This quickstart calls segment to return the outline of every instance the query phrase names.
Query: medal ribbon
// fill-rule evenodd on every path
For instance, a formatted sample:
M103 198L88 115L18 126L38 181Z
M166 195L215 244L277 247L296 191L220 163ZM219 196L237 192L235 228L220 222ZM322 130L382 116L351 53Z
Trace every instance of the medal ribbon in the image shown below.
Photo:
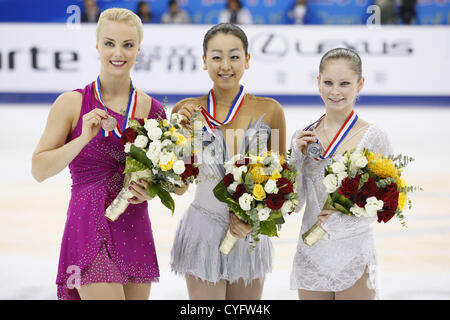
M126 111L122 128L120 128L118 122L114 130L110 132L106 131L102 128L101 133L102 137L107 137L112 135L119 139L121 138L122 133L128 126L130 120L134 118L135 113L137 104L137 91L133 85L130 79L131 89L132 87L130 94ZM100 79L98 75L96 82L94 82L94 89L95 97L102 105L106 112L106 106L103 101L100 90ZM131 108L131 113L130 111Z
M323 160L332 156L332 155L341 143L357 121L358 117L353 109L352 111L338 131L325 152L314 160ZM306 127L304 131L311 129L311 127L315 125L323 119L326 114L324 114L316 121L312 124ZM316 142L320 141L317 138Z
M202 106L201 111L206 121L206 125L204 126L203 130L212 133L216 128L220 126L225 125L233 121L241 107L243 103L245 94L243 86L241 84L239 94L235 98L223 123L215 119L216 115L216 102L213 89L211 89L208 95L207 102L207 107L206 111Z

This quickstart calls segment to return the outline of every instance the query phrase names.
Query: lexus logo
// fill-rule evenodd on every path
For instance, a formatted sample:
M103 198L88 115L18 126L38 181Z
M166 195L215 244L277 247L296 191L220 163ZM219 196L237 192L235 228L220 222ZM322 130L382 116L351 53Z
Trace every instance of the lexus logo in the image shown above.
M277 62L285 56L286 56L289 50L289 44L287 38L279 34L273 33L263 33L255 36L251 41L251 50L252 54L255 59L262 60L266 62Z

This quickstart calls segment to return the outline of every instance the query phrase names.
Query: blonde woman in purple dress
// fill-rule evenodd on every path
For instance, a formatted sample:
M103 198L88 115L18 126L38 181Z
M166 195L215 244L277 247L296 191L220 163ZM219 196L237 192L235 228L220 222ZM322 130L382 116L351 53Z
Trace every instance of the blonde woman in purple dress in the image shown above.
M102 12L97 27L97 45L101 66L99 77L84 88L61 94L51 108L45 129L32 157L32 173L35 179L40 182L55 175L69 166L73 184L61 249L57 279L58 299L148 299L152 282L158 281L159 271L150 221L147 208L149 197L145 191L146 183L133 184L130 190L133 196L127 209L115 222L109 222L104 216L106 209L122 188L124 176L123 172L126 155L117 135L104 136L101 120L116 119L119 134L124 130L128 111L134 110L134 119L165 117L164 110L159 102L133 87L130 77L130 71L136 61L143 35L142 21L130 10L113 8Z

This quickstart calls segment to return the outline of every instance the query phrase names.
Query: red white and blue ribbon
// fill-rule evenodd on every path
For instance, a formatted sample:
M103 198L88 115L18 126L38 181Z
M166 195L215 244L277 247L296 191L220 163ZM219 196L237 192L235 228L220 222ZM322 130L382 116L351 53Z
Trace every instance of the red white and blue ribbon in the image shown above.
M204 126L203 130L212 133L214 129L220 126L230 123L234 120L244 101L245 91L244 93L244 88L241 84L239 94L235 98L232 104L224 121L222 122L216 120L216 102L213 89L211 89L208 95L207 102L207 109L202 108L201 111L206 121L206 125Z
M353 109L341 127L338 131L328 147L323 154L318 156L315 160L323 160L332 156L354 125L358 118L357 114L356 114ZM304 131L310 130L313 126L320 122L325 116L327 114L324 114L316 121L312 124L306 127ZM318 143L318 138L317 141Z
M114 136L118 139L120 139L123 131L127 128L130 120L134 118L135 113L137 104L137 91L133 85L130 79L131 85L131 90L126 111L122 128L120 128L118 122L113 131L106 131L103 129L101 129L101 133L102 137ZM107 111L105 103L103 101L102 96L100 90L100 80L99 75L97 79L94 83L94 89L95 97L102 105L105 111Z

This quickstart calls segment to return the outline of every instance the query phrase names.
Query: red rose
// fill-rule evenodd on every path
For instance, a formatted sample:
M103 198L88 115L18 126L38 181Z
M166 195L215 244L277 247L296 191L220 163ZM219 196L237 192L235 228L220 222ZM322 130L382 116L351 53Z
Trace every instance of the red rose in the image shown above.
M270 209L275 210L279 210L282 206L284 204L285 200L284 196L282 194L278 193L279 194L270 194L267 199L266 202L267 205Z
M136 131L130 127L128 127L122 134L122 135L120 139L120 143L121 143L124 145L129 142L133 143L135 140L138 134L137 131Z
M395 212L391 210L385 210L381 212L379 212L377 213L378 219L379 224L382 220L385 224L386 223L394 216Z
M234 182L234 178L232 173L228 173L230 174L225 175L223 179L225 187L227 187L233 183Z
M188 178L193 175L194 168L192 164L185 164L185 171L180 175L184 183L187 179Z
M359 175L352 179L347 177L348 178L343 179L341 183L341 187L338 189L338 193L348 198L350 198L355 194L357 193L361 175Z
M198 178L197 177L199 173L199 168L198 167L194 167L193 170L193 174L194 178Z
M361 192L358 193L353 195L352 199L359 207L364 208L366 203L366 201L368 197Z
M287 194L293 192L293 186L288 179L284 178L279 178L277 181L277 186L279 189L279 193L284 194L282 195Z
M373 196L377 196L379 192L379 190L375 182L372 178L369 178L367 182L362 187L361 191L353 195L353 200L359 207L364 208L364 207L366 203L366 199Z
M369 178L367 182L363 185L361 192L368 196L366 197L376 196L378 192L378 188L375 181L371 178Z
M243 159L238 160L235 162L235 166L238 167L245 165L248 165L250 162L250 158L245 158Z
M382 189L379 189L377 196L377 199L381 200L385 203L384 204L383 208L386 210L395 211L398 205L398 198L399 194L397 190L397 186L395 183L391 183L391 184Z
M144 127L145 122L144 119L136 119L142 127L143 125Z
M239 198L246 192L245 186L243 184L239 184L236 188L235 194L233 196L237 202L238 200L239 202Z
M290 170L290 169L287 163L283 163L282 166L283 170Z

